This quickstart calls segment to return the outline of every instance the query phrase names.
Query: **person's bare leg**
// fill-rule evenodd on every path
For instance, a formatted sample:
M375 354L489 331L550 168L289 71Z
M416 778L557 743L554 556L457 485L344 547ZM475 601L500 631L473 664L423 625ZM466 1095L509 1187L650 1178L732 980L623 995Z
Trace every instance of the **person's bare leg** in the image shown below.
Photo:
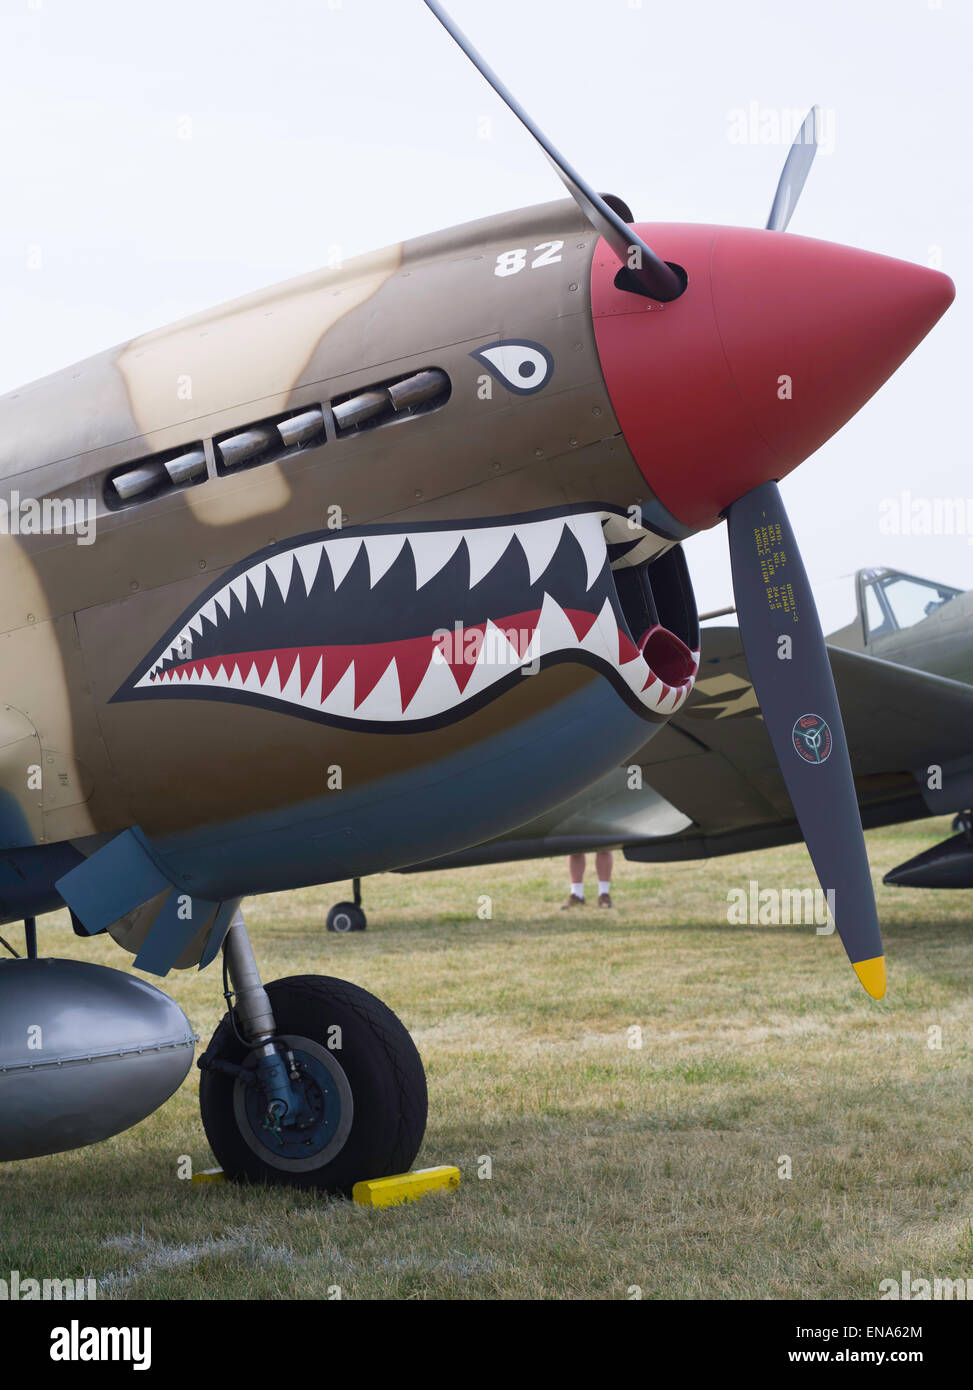
M568 864L570 889L567 900L562 904L562 908L570 908L584 905L584 899L583 882L585 870L585 854L575 853L569 856Z
M598 880L598 906L608 908L612 906L610 893L613 864L613 852L605 850L596 853L596 869Z

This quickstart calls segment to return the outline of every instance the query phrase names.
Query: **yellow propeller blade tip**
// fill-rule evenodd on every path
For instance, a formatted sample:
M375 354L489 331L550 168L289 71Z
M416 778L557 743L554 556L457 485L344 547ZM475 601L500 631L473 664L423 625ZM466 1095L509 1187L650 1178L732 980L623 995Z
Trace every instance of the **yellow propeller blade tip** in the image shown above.
M884 956L879 956L852 964L863 987L870 996L877 1000L883 998L886 992L886 968Z

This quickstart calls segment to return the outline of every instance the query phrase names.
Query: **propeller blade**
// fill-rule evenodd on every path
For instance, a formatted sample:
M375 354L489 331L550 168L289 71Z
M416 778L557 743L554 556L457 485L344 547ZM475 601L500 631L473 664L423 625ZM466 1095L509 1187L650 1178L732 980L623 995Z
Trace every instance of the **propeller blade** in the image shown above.
M804 186L817 151L819 136L818 120L820 112L816 104L810 110L793 142L782 170L766 226L768 230L785 231L790 221Z
M424 0L427 6L486 80L542 148L548 159L592 226L605 240L617 256L621 266L629 271L629 284L621 286L663 302L674 300L684 291L686 278L657 256L609 203L583 180L541 131L437 0Z
M753 489L728 507L727 518L733 585L743 647L753 684L777 760L822 889L828 894L837 931L862 985L874 999L885 995L885 962L863 832L837 696L820 623L803 563L776 483L770 481Z

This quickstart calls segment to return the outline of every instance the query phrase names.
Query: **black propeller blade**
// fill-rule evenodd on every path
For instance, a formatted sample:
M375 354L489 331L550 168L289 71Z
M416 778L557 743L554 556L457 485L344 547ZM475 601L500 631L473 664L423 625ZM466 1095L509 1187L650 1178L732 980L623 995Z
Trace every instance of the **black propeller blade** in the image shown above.
M822 888L833 893L830 903L837 929L862 984L874 998L885 993L885 965L869 869L845 737L823 636L804 568L775 482L758 487L731 505L727 515L734 588L744 650L771 741ZM686 287L685 275L659 258L623 219L619 211L584 182L540 130L437 1L424 0L430 10L540 146L593 227L611 247L627 274L617 282L620 286L664 302L676 299ZM818 107L811 108L785 160L767 225L768 230L786 230L817 150Z
M559 176L591 224L610 246L629 275L622 286L663 302L669 302L681 295L686 285L685 277L656 255L611 206L582 179L536 125L520 104L486 63L469 40L436 0L425 0L427 6L486 80L539 144Z
M808 113L792 145L782 170L766 226L768 230L785 231L788 225L806 181L817 150L819 136L818 123L819 108L815 105Z
M823 634L803 563L776 483L768 481L731 504L727 516L734 593L745 656L770 739L821 886L828 893L836 928L862 985L873 998L880 998L885 994L886 971L873 890L845 736Z

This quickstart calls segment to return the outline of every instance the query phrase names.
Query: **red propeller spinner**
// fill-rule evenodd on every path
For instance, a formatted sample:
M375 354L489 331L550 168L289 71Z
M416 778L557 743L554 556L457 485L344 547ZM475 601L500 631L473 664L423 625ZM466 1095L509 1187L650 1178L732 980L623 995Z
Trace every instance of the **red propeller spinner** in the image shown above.
M666 304L615 286L620 264L609 244L600 241L591 268L591 300L597 346L608 391L627 442L656 497L680 522L693 529L711 526L734 500L761 483L781 479L831 437L875 393L935 324L955 297L952 280L940 272L892 258L788 233L718 226L658 224L633 228L667 260L683 266L689 279L685 293Z

